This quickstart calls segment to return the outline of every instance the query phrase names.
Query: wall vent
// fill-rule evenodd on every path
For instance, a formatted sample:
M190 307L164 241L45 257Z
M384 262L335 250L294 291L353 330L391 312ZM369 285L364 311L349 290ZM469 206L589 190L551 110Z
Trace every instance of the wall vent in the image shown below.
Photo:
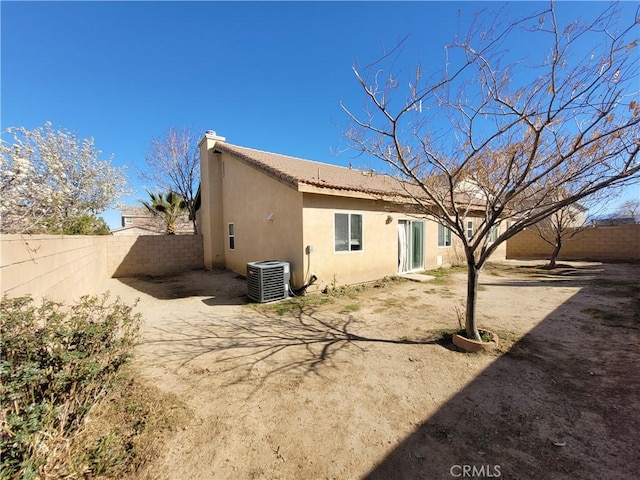
M250 299L262 303L288 298L288 293L290 277L290 266L288 262L274 261L263 261L261 262L251 262L247 264L247 292Z

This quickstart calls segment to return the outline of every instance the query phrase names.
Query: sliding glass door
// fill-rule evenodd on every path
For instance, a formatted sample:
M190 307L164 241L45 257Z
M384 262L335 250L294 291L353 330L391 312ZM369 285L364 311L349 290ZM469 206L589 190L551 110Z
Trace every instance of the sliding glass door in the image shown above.
M402 273L424 269L424 221L404 220L400 220L398 224L398 272Z

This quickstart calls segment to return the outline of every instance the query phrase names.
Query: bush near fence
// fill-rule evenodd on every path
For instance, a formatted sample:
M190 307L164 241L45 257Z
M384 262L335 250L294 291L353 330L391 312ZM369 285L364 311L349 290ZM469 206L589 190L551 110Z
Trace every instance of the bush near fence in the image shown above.
M107 294L100 297L84 297L74 305L70 306L48 302L36 305L31 298L3 298L0 311L0 336L3 353L0 365L0 377L3 387L0 394L2 412L0 424L0 449L3 459L0 469L0 478L82 478L93 469L90 459L77 458L70 448L70 444L90 411L107 392L119 374L120 367L129 360L138 337L141 315L131 313L135 305L126 305L118 299L110 301ZM75 465L75 460L80 460L83 465Z

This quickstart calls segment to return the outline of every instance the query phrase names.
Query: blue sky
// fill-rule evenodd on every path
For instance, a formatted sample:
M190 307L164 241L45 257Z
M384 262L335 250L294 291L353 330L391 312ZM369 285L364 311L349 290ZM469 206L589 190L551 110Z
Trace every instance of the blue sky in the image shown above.
M366 160L342 151L346 145L342 137L349 123L339 104L341 100L357 109L364 100L350 68L355 62L368 63L409 34L406 49L412 59L441 69L445 45L457 31L459 9L467 18L482 8L494 9L502 4L478 2L74 2L1 2L1 127L18 126L34 128L47 122L76 132L80 138L93 136L105 159L113 153L115 165L127 165L129 176L138 193L126 199L127 204L144 197L144 186L138 179L152 136L161 136L170 126L191 126L197 130L214 130L232 143L337 164L363 166ZM602 10L604 2L561 2L558 11L565 16ZM541 2L514 2L509 6L514 15L544 8ZM104 215L111 227L118 226L119 212L111 211ZM627 190L623 198L639 198L638 186ZM633 14L637 2L624 2L623 8Z

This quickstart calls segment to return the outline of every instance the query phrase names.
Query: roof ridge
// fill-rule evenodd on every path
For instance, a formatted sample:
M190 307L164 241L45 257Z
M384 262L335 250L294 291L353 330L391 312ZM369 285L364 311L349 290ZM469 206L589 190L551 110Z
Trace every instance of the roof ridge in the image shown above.
M298 157L291 155L263 150L258 149L229 143L225 142L224 144L232 147L236 147L244 149L262 153L270 155L274 155L291 159L296 160L332 167L338 168L350 171L354 171L369 172L365 170L333 164L316 160L312 160L307 158ZM381 175L385 175L387 174L377 173L376 174Z

